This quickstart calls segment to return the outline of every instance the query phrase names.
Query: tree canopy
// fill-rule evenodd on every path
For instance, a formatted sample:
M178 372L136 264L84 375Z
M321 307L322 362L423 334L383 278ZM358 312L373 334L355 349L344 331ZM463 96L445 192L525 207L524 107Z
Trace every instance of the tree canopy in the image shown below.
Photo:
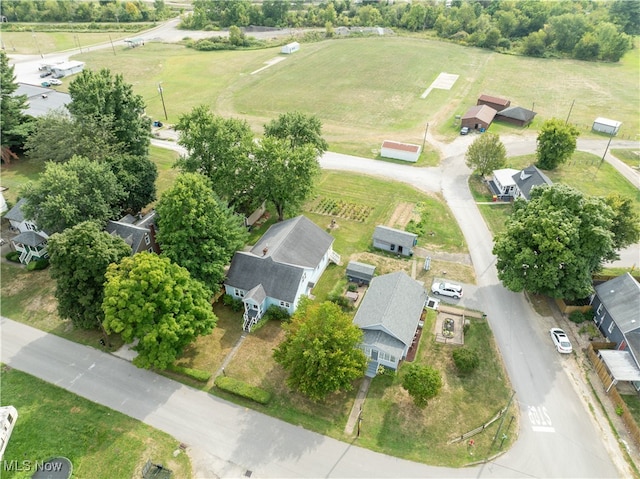
M211 187L207 178L197 173L183 173L177 179L174 185L163 194L156 208L158 229L156 238L164 254L174 262L187 269L193 277L203 282L211 291L218 291L225 274L224 268L230 261L235 251L243 247L247 238L247 232L242 218L234 213L222 200L218 199Z
M145 156L138 156L126 154L113 155L109 160L108 165L116 177L119 185L123 188L125 195L121 201L116 205L121 213L137 214L146 206L156 200L156 180L158 176L157 166L152 160Z
M117 264L111 264L107 269L104 293L103 309L105 317L103 324L107 333L115 332L120 334L125 342L130 343L135 339L139 340L136 350L139 354L133 361L138 367L164 369L173 363L187 346L198 336L209 334L213 329L217 321L210 304L211 294L202 283L192 278L187 270L173 263L167 258L160 257L152 253L143 252L124 258Z
M514 204L514 212L507 221L505 231L496 236L493 252L497 257L498 276L507 288L516 292L525 290L537 294L543 294L551 297L568 299L585 298L592 292L592 274L600 269L601 261L615 258L615 240L613 231L614 212L603 198L588 196L562 183L551 186L533 188L529 202L518 198Z
M552 170L569 159L576 149L576 142L579 132L573 125L567 124L561 120L553 118L544 122L539 132L537 139L537 167L547 170Z
M7 56L4 51L0 51L0 140L2 148L21 148L26 138L26 131L24 127L30 121L23 111L27 109L27 95L14 95L18 87L14 73L14 67L9 65Z
M504 167L506 163L506 149L504 145L500 140L498 135L490 133L484 133L475 140L468 148L466 154L466 164L481 176L485 176L493 171Z
M108 165L91 161L83 157L74 157L65 164L47 163L44 172L37 183L30 182L25 185L21 193L27 201L23 208L25 216L32 219L40 228L50 234L63 231L84 221L94 220L101 224L120 215L119 205L125 196L125 192Z
M132 85L124 82L122 74L112 75L109 69L103 69L97 72L85 68L69 85L69 92L72 101L66 106L75 118L88 118L98 123L104 122L111 126L113 134L123 146L124 152L143 157L148 156L151 128L151 120L144 115L145 105L142 96L133 93Z
M37 161L52 161L59 163L67 161L74 156L82 156L98 162L106 161L113 156L124 152L124 147L120 144L112 131L109 119L97 119L89 117L79 119L59 111L53 111L35 120L33 132L29 136L25 144L27 155L30 159ZM73 141L68 140L73 137Z
M282 221L286 210L294 210L300 207L310 194L320 171L316 148L309 143L291 149L289 141L270 136L265 136L255 152L255 163L260 174L258 178L255 193L257 197L270 201L275 206L278 216L278 221Z
M640 239L640 217L633 207L633 202L630 198L624 197L616 193L605 197L606 204L612 209L614 214L613 223L610 229L614 236L613 240L615 249L620 250L638 242Z
M307 298L303 298L290 322L284 324L285 338L274 352L274 358L289 374L287 381L289 386L315 401L324 399L328 394L341 390L350 390L355 379L363 376L367 365L367 359L362 350L357 348L362 339L362 332L352 321L350 316L343 312L338 306L331 302L315 303Z
M416 406L423 408L428 404L428 400L436 396L439 392L442 386L442 381L440 372L430 366L412 363L408 367L407 371L404 375L402 381L402 386L410 395L413 399Z
M104 291L105 274L109 264L118 262L131 254L131 249L120 237L109 235L97 222L87 221L74 226L61 233L54 234L48 240L48 251L50 258L50 276L57 282L55 295L58 303L58 313L61 318L71 320L75 327L86 329L94 329L100 327L104 317L102 306Z
M309 144L313 145L316 150L318 157L328 150L328 144L321 135L322 123L315 115L307 115L300 112L289 112L280 115L277 119L273 120L266 124L264 128L265 136L269 136L288 141L291 148L296 148Z
M216 189L216 193L239 212L249 213L251 209L261 203L263 199L256 199L252 192L256 174L251 159L251 154L254 147L254 136L247 122L243 120L231 118L226 119L212 113L207 106L199 106L180 118L176 128L180 133L179 144L187 148L187 155L179 159L176 165L182 172L198 172L209 178Z

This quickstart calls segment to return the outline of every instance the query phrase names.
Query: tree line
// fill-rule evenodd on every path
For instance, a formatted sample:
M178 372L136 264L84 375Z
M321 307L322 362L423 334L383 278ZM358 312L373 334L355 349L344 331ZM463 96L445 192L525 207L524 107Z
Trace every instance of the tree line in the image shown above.
M152 5L148 2L140 0L130 1L108 0L91 1L77 0L13 0L11 1L0 2L0 13L10 22L110 22L117 23L161 21L172 16L174 12L166 5L164 0L154 0Z
M571 0L552 2L537 0L508 1L488 0L454 0L449 7L445 2L433 0L402 2L331 0L317 4L299 1L287 2L268 0L258 3L247 0L195 0L193 15L183 17L181 27L187 29L199 29L238 27L253 25L276 27L325 27L329 36L337 26L377 26L433 33L440 38L466 45L536 57L557 57L616 62L632 47L631 36L640 34L640 0L597 1Z

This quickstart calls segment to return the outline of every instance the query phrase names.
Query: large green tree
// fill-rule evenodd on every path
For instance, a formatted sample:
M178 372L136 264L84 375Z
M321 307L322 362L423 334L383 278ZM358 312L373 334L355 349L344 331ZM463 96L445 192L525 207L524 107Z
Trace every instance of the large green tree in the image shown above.
M50 162L46 164L45 170L37 183L30 182L25 185L21 193L27 201L23 208L25 216L32 219L40 228L50 234L63 231L84 221L94 220L101 224L120 215L119 205L125 196L125 192L108 165L91 161L83 157L74 157L67 162L60 164Z
M231 118L227 119L214 114L205 106L199 106L180 118L176 128L180 133L179 144L187 148L187 154L178 160L177 165L181 171L201 173L210 179L218 195L238 211L246 213L263 201L253 195L254 176L259 173L254 171L251 155L254 147L254 136L247 122L243 120Z
M410 395L413 399L416 406L423 408L428 404L428 400L436 396L439 392L442 386L441 372L427 365L414 364L409 364L407 372L403 375L402 386Z
M247 232L241 217L235 214L222 200L218 199L211 187L208 179L199 173L183 173L177 179L173 187L163 194L157 205L158 222L157 240L164 254L176 263L188 270L193 277L201 281L213 291L218 291L225 274L224 270L235 252L245 244L247 237Z
M277 119L271 121L264 126L265 135L288 141L291 148L295 148L310 144L314 146L318 155L321 155L328 150L328 145L322 136L322 123L315 115L307 115L300 112L289 112L280 115Z
M255 153L255 163L260 174L256 179L257 183L255 190L256 196L270 202L275 206L278 216L278 221L282 221L286 210L294 210L300 207L312 192L314 184L320 172L320 168L317 158L316 147L309 142L295 148L291 148L289 141L265 135Z
M566 185L557 184L552 186L533 188L529 203L522 199L515 200L513 213L507 221L505 231L496 236L493 252L497 257L498 276L507 288L517 292L525 290L537 294L542 294L557 298L573 299L587 297L592 291L592 274L600 269L601 261L615 258L615 245L614 234L611 230L614 219L614 212L603 199L586 195Z
M99 120L91 117L78 119L70 116L61 111L54 111L36 119L34 130L29 136L25 144L27 155L30 159L37 161L53 161L59 163L66 162L74 156L82 156L95 161L106 161L113 156L124 152L123 145L119 143L110 126L110 121L106 119Z
M23 113L27 108L27 95L15 95L18 86L15 80L14 67L9 65L5 51L0 51L0 141L2 147L10 149L22 146L26 138L25 124L29 123L29 118Z
M331 302L315 303L307 298L303 298L289 323L284 323L285 338L274 352L274 358L289 374L287 381L289 386L315 401L324 399L328 394L341 390L350 390L355 379L363 376L366 369L367 359L362 350L357 348L362 339L362 332L352 321L351 317L342 311L338 306Z
M217 320L211 305L211 292L200 282L192 278L187 270L173 263L167 258L160 257L151 253L144 252L122 259L119 264L112 263L107 270L103 301L102 305L105 317L103 324L107 333L120 333L124 341L128 343L139 340L135 349L139 354L133 361L138 367L164 369L173 363L180 355L186 346L199 336L209 334L215 326Z
M118 262L131 254L131 248L120 237L111 235L104 231L102 227L95 222L87 221L51 236L48 241L48 252L50 256L50 275L56 282L56 297L59 316L64 319L70 319L76 328L93 329L100 327L104 318L102 307L104 292L105 273L109 264Z
M579 132L572 124L566 124L561 120L554 118L544 122L537 137L537 166L546 170L552 170L569 159L576 149L576 142Z
M111 170L115 175L120 186L124 189L125 195L123 199L117 205L121 213L135 214L139 212L150 203L156 200L156 181L158 173L156 164L146 156L138 156L126 154L119 154L113 156L108 160L108 164Z
M620 194L615 193L606 197L605 201L612 210L614 214L613 223L610 229L614 236L614 248L617 250L625 248L640 241L640 217L634 208L633 202L630 198L621 196Z
M500 140L498 135L490 133L484 133L473 142L467 150L465 158L467 165L481 176L485 176L494 170L502 168L506 163L506 149L504 145Z
M69 91L72 101L66 106L75 118L89 118L93 121L100 122L104 121L105 125L109 125L118 142L122 143L126 153L138 156L147 156L150 142L151 120L144 114L145 104L142 96L134 93L131 84L125 83L122 74L113 75L107 68L96 72L88 69L81 72L69 85Z

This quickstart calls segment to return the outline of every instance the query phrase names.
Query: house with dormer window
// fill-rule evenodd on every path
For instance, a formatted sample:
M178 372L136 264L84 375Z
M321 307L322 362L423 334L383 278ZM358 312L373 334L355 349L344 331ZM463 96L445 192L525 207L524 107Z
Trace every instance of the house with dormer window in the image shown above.
M512 200L521 197L528 201L530 197L531 190L535 187L546 185L553 185L552 181L533 164L521 170L518 170L509 168L494 170L492 177L488 182L492 193L497 196L500 200Z
M270 306L275 305L284 309L290 314L294 313L303 294L308 297L330 261L339 264L340 256L332 250L334 238L303 215L271 225L267 231L249 251L239 251L234 254L224 285L226 293L242 301L244 306L243 329L248 332L259 321Z

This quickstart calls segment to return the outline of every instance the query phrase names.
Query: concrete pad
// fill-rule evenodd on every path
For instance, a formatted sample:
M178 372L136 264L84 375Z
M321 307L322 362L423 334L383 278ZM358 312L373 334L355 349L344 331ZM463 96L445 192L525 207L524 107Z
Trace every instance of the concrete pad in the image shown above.
M421 96L422 99L426 98L433 88L437 89L450 90L457 80L460 75L442 72L438 76L425 91Z

